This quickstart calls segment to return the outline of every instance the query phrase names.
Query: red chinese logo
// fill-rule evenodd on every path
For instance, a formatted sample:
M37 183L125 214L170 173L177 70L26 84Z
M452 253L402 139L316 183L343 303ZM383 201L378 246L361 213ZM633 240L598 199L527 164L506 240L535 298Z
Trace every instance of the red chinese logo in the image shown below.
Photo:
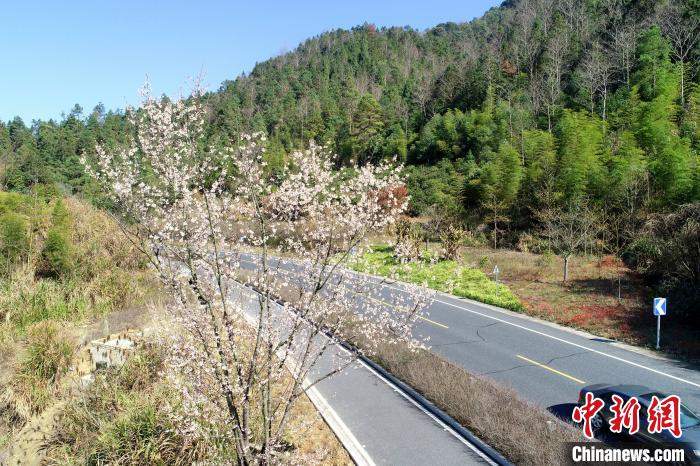
M682 431L680 423L681 417L680 411L681 405L680 397L672 395L662 399L652 394L647 410L648 432L652 434L667 430L676 438L681 437ZM621 433L625 428L630 435L636 434L639 430L640 424L639 420L640 412L642 406L636 397L631 397L625 402L621 396L613 394L612 398L613 404L609 407L613 415L609 422L610 431L614 433ZM573 422L579 423L583 422L583 433L587 438L592 439L594 435L592 421L605 405L603 400L595 397L593 393L587 391L584 404L575 408L572 413Z
M585 402L582 406L578 406L573 410L572 417L574 421L578 423L583 421L583 431L585 436L591 440L593 437L593 431L591 421L604 406L604 401L594 396L592 392L586 392Z
M610 408L614 415L609 424L610 426L610 431L616 433L621 433L623 427L627 429L631 436L639 431L639 413L641 405L635 397L632 397L625 403L623 399L617 395L612 395L613 404Z
M667 429L675 438L679 438L682 433L680 425L680 398L674 394L661 400L656 396L652 396L650 404L647 412L648 428L649 433L659 433Z

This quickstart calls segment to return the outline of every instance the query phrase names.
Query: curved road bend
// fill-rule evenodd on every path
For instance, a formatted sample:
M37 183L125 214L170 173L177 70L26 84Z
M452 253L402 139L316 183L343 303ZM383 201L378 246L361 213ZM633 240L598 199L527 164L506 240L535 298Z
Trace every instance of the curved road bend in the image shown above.
M429 337L430 349L472 373L487 376L513 388L523 397L547 408L556 414L568 419L581 387L596 383L627 384L642 384L662 392L679 395L684 403L696 412L700 412L700 373L697 368L677 361L660 358L643 351L632 350L609 340L574 331L499 308L437 292L425 319L419 320L416 327L417 333ZM371 299L383 300L389 305L404 292L404 284L392 283L379 277L369 277L376 285ZM280 260L276 265L289 273L299 273L300 265L290 260ZM255 255L244 255L242 266L252 267Z
M488 458L446 426L413 403L380 376L358 361L341 372L326 379L312 387L309 396L347 448L356 462L362 465L384 464L419 465L433 464L452 465L493 464ZM314 369L313 381L326 374L336 367L337 359L345 356L345 349L335 345L325 353ZM242 304L249 319L255 320L257 295L253 290L239 285L231 294L230 298ZM274 312L287 312L275 303Z

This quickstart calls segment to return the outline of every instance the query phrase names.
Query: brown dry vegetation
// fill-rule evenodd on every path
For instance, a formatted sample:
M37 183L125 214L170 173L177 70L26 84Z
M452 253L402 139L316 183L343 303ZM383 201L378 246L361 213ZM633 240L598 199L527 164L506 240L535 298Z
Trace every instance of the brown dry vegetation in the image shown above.
M583 440L579 430L560 421L544 409L521 399L512 389L506 388L489 379L473 376L463 369L428 351L423 350L415 352L393 346L380 349L374 359L395 376L411 386L457 421L517 465L565 464L568 458L563 443Z
M12 349L12 344L23 337L27 327L37 322L48 320L77 322L91 319L119 309L142 306L152 295L154 283L140 255L123 236L114 221L105 214L80 201L69 198L63 200L69 215L68 236L70 252L71 268L59 277L45 277L40 273L42 244L46 239L46 232L51 226L51 210L57 201L30 200L26 197L32 214L27 215L33 227L30 233L30 247L25 258L15 264L6 276L0 277L0 350Z
M123 367L97 372L94 382L76 396L68 398L56 411L54 424L44 443L49 463L68 464L94 464L101 461L107 464L163 464L184 465L199 462L206 464L224 464L232 461L235 456L229 445L205 439L195 440L179 434L168 413L177 408L179 396L161 377L164 360L162 350L147 342ZM308 399L302 398L292 412L289 435L285 439L289 448L280 463L305 464L343 465L351 463L348 455Z
M50 385L53 394L50 404L35 415L29 415L18 432L14 436L4 459L0 448L0 464L120 464L191 464L196 461L205 464L226 464L236 456L226 445L209 439L192 440L178 435L169 413L179 413L179 396L163 378L164 350L154 342L150 329L145 337L139 332L128 332L130 338L137 343L138 349L122 367L98 370L94 375L94 381L84 388L77 379L82 373L77 367L78 353L88 353L85 348L71 349L72 369L61 368L65 374L60 383ZM289 432L285 439L288 449L280 460L280 464L308 464L341 465L352 464L348 454L307 398L302 397L292 411L289 426ZM117 325L128 323L129 314L118 318ZM134 323L142 322L143 316L138 316ZM157 322L164 322L159 311Z
M209 457L213 452L222 453L219 445L183 443L160 410L166 401L177 400L159 375L162 361L157 349L150 345L122 368L98 373L94 383L84 390L78 388L76 367L79 355L89 341L113 333L150 324L150 310L162 307L162 292L138 253L108 215L76 199L63 199L67 214L70 263L63 274L48 276L41 272L43 265L42 250L49 230L54 225L56 200L0 193L0 201L9 200L30 227L28 247L19 260L0 273L0 464L15 463L87 464L101 459L113 464L186 464ZM336 465L351 463L347 453L307 398L303 398L295 409L287 441L290 447L289 463L304 464L308 458L321 464Z
M12 436L31 418L38 415L55 402L74 350L84 337L84 332L96 318L107 315L115 310L141 308L154 294L153 282L134 248L123 239L116 224L105 214L78 200L0 192L0 212L20 219L27 229L18 232L24 246L12 261L5 260L0 275L0 452L11 440ZM62 262L60 271L53 269L50 277L43 273L46 269L45 247L49 230L60 228L65 237L62 252L71 260ZM3 237L0 241L6 249L9 238Z

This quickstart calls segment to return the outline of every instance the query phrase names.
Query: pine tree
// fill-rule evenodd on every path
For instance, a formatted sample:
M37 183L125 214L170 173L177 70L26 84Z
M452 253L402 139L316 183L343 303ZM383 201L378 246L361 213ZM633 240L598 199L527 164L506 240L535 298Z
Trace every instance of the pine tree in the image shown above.
M352 139L354 157L356 162L361 164L370 161L376 161L382 150L383 134L384 124L381 107L375 98L370 94L365 94L361 98L356 112L353 117L353 123L351 135Z

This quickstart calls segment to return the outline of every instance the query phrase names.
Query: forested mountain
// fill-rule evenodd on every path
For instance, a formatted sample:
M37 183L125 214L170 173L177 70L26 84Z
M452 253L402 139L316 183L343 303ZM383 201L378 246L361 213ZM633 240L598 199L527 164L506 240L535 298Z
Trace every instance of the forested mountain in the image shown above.
M272 170L285 161L285 153L314 140L332 145L340 156L339 165L374 162L394 156L407 164L412 213L449 215L474 226L482 224L514 245L522 232L538 229L546 209L593 211L606 226L601 241L616 250L627 244L648 213L665 211L700 198L700 98L698 48L700 2L667 0L512 0L488 11L483 17L467 23L445 23L423 32L407 28L377 28L370 24L324 33L301 44L296 50L260 63L248 74L223 83L220 89L205 96L211 109L209 135L213 144L231 144L242 131L263 130L271 136L268 154ZM0 126L0 154L5 188L23 190L36 183L56 181L70 189L86 189L77 157L92 152L96 141L118 144L129 135L122 113L108 112L100 105L86 116L78 106L61 121L34 121L29 127L18 118Z

